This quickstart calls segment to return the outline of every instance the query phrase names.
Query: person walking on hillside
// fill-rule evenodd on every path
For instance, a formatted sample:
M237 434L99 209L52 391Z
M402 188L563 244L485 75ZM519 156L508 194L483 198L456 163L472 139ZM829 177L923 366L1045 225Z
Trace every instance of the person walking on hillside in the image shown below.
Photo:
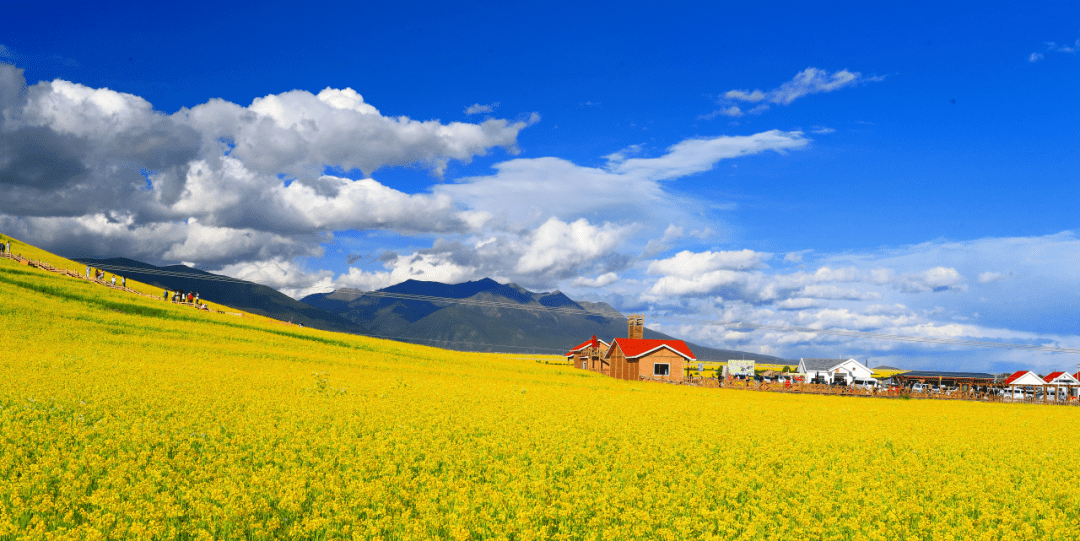
M126 288L126 277L122 277L122 286L125 290Z
M116 283L116 277L114 274L111 279L111 283L112 287L115 287Z
M164 290L163 293L163 300L164 300L168 301L169 293L169 291L168 290Z
M194 300L195 304L199 304L200 297L199 293L195 293L194 298Z
M90 266L87 266L86 269L86 278L89 279L90 277L90 273L91 269Z

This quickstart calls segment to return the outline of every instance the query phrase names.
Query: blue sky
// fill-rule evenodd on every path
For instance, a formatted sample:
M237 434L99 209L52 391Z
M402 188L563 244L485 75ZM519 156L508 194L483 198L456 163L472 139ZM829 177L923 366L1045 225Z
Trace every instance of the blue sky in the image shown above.
M295 296L341 287L378 288L409 278L457 281L489 277L650 314L650 325L704 343L794 357L849 355L910 367L995 370L1073 368L1076 356L928 346L800 333L739 332L674 319L713 319L1079 348L1077 203L1080 145L1080 4L1062 2L1012 6L915 4L874 7L860 3L735 5L550 3L521 7L503 3L366 5L222 4L75 6L58 16L46 5L0 2L0 230L71 256L127 256L158 263L184 263L266 283Z

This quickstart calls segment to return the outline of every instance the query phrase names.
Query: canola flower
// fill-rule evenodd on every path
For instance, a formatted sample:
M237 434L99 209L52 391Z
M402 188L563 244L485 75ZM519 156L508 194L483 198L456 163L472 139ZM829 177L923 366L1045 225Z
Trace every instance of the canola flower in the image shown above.
M1080 534L1080 483L1075 408L1014 404L890 400L746 392L621 381L573 369L504 356L473 354L284 326L266 320L224 317L128 294L0 261L0 539L716 539L835 540L848 539L1076 539Z

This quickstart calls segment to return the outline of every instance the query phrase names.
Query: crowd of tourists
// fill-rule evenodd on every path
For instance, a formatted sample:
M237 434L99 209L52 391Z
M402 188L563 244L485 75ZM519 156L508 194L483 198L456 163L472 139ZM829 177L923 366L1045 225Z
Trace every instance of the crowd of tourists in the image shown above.
M163 290L163 299L169 301L171 292L171 301L175 303L181 303L194 304L202 309L205 305L200 303L200 294L198 293L185 292L180 290L170 292L169 290Z

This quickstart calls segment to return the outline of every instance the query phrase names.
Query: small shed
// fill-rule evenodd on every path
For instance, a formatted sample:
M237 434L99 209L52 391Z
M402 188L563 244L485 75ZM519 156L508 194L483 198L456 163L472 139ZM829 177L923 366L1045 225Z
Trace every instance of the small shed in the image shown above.
M685 364L696 360L692 352L682 340L616 338L612 343L604 357L610 364L612 377L636 381L641 377L645 377L675 381L683 381Z

